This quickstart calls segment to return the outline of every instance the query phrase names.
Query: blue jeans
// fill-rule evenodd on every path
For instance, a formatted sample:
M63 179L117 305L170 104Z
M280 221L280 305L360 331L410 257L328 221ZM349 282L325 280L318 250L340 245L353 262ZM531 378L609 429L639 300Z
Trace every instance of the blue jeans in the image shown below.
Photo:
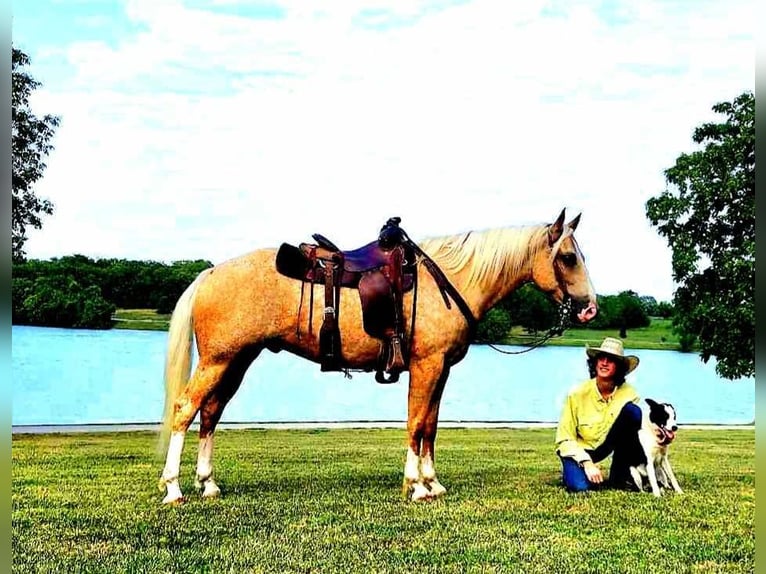
M642 412L639 406L634 403L626 403L615 420L603 443L594 449L586 451L594 462L598 462L606 458L609 454L613 454L609 477L610 483L617 484L630 478L629 467L640 462L642 450L639 442L637 433L640 428L642 419ZM593 486L587 478L586 473L572 457L560 457L562 464L562 477L565 487L571 492L584 492Z

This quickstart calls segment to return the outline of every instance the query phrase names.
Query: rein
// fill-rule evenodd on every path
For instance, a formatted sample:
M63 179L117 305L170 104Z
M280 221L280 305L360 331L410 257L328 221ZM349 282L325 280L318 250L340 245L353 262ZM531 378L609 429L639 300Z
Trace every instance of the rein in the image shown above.
M570 324L570 316L572 305L571 300L568 296L559 308L559 323L555 326L550 328L548 332L543 337L532 343L528 344L526 349L518 351L508 351L500 348L491 343L487 343L492 349L503 354L510 355L519 355L540 347L555 336L560 336Z
M469 340L475 334L478 322L470 308L457 289L451 283L438 266L416 243L412 241L404 231L400 229L402 242L411 248L416 255L420 257L423 264L435 281L444 301L446 308L451 309L450 297L453 300L463 315L468 325L469 331ZM413 330L414 328L414 312L413 314Z

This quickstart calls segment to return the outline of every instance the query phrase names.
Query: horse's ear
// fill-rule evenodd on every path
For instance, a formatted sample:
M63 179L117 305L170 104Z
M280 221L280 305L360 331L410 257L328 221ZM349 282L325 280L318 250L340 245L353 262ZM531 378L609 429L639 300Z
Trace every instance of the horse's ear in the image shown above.
M565 217L565 208L554 223L550 225L548 229L549 245L552 245L558 241L562 234L563 230L563 225Z
M581 213L580 213L573 219L568 223L568 227L572 233L575 231L579 223L581 217Z

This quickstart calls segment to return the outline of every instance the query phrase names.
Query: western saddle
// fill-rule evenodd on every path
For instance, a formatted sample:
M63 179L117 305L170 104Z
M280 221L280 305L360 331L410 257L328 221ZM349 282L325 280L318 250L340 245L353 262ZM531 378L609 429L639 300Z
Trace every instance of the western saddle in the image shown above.
M313 301L313 288L316 283L324 285L324 303L323 320L319 335L321 371L335 371L344 369L338 320L341 287L358 289L361 304L363 327L366 333L382 342L375 378L378 383L394 383L408 366L409 352L404 325L403 294L413 288L417 294L417 255L421 258L428 270L434 277L448 308L450 304L447 293L453 298L466 317L473 332L476 321L466 303L436 265L407 235L399 225L401 218L392 216L381 229L377 240L351 251L342 251L332 241L317 233L312 235L317 244L302 243L297 247L283 242L276 254L276 268L282 275L302 281L301 304L303 300L303 289L308 282L311 286L309 317L309 333L312 329ZM413 307L412 326L415 319Z

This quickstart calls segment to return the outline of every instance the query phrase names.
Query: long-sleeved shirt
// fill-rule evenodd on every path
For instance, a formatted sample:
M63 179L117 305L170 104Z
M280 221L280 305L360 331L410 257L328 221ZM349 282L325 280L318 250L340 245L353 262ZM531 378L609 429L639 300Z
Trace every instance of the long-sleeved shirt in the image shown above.
M564 405L557 429L555 440L558 454L563 457L570 457L581 463L591 459L586 450L593 450L603 442L624 405L629 402L639 403L639 397L635 389L627 382L617 387L610 397L604 399L598 389L595 377L577 385L569 392Z

